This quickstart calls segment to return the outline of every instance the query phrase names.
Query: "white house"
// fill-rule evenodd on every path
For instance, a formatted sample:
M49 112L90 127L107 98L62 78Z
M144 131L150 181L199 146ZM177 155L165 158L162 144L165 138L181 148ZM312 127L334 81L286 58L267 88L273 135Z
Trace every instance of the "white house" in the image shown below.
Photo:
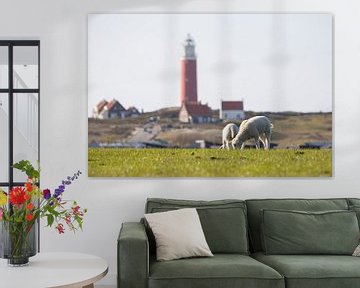
M241 120L245 119L245 115L243 101L221 101L221 106L219 118L223 120Z
M207 104L203 104L199 103L183 103L180 109L179 116L179 121L185 123L210 123L212 119L211 114L211 109Z
M125 109L117 100L114 99L109 102L105 100L103 100L96 105L93 109L93 118L102 119L108 119L132 117L136 117L140 114L138 110L134 107L130 107L129 109Z

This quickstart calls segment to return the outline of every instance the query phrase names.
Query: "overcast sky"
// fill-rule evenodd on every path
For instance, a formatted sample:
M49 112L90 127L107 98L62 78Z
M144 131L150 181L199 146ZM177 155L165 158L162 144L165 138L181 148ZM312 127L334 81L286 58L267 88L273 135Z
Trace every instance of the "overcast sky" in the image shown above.
M102 99L117 99L126 108L134 106L147 112L161 108L179 106L180 82L180 59L183 52L182 43L189 32L194 39L196 46L198 77L198 99L214 109L220 108L220 100L244 100L244 110L263 111L296 111L305 112L332 111L332 14L89 14L88 21L88 111L90 116L92 109Z

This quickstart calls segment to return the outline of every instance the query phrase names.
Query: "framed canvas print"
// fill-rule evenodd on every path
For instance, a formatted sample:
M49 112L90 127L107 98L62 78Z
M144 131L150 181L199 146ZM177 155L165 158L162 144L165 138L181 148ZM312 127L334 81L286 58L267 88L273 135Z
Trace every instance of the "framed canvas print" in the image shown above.
M285 14L88 14L88 173L90 177L332 177L333 46L333 21L331 13L307 13Z

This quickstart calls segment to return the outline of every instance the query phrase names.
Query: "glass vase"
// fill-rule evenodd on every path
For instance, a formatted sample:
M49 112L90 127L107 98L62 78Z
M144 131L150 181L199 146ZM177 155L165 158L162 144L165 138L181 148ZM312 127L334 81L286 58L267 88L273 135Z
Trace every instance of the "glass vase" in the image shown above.
M28 222L15 222L1 221L1 228L0 257L8 260L8 266L23 266L28 265L29 261L29 257L36 255L37 250L36 223L30 227Z

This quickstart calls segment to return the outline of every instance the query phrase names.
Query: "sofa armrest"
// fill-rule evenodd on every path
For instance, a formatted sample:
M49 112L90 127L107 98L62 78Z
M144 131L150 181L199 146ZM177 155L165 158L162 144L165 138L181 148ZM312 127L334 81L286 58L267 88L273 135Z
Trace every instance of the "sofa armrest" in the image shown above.
M145 288L148 286L149 262L149 248L148 239L146 234L144 225L140 223L131 222L127 223L123 223L119 235L117 245L117 251L118 253L117 258L118 288Z

